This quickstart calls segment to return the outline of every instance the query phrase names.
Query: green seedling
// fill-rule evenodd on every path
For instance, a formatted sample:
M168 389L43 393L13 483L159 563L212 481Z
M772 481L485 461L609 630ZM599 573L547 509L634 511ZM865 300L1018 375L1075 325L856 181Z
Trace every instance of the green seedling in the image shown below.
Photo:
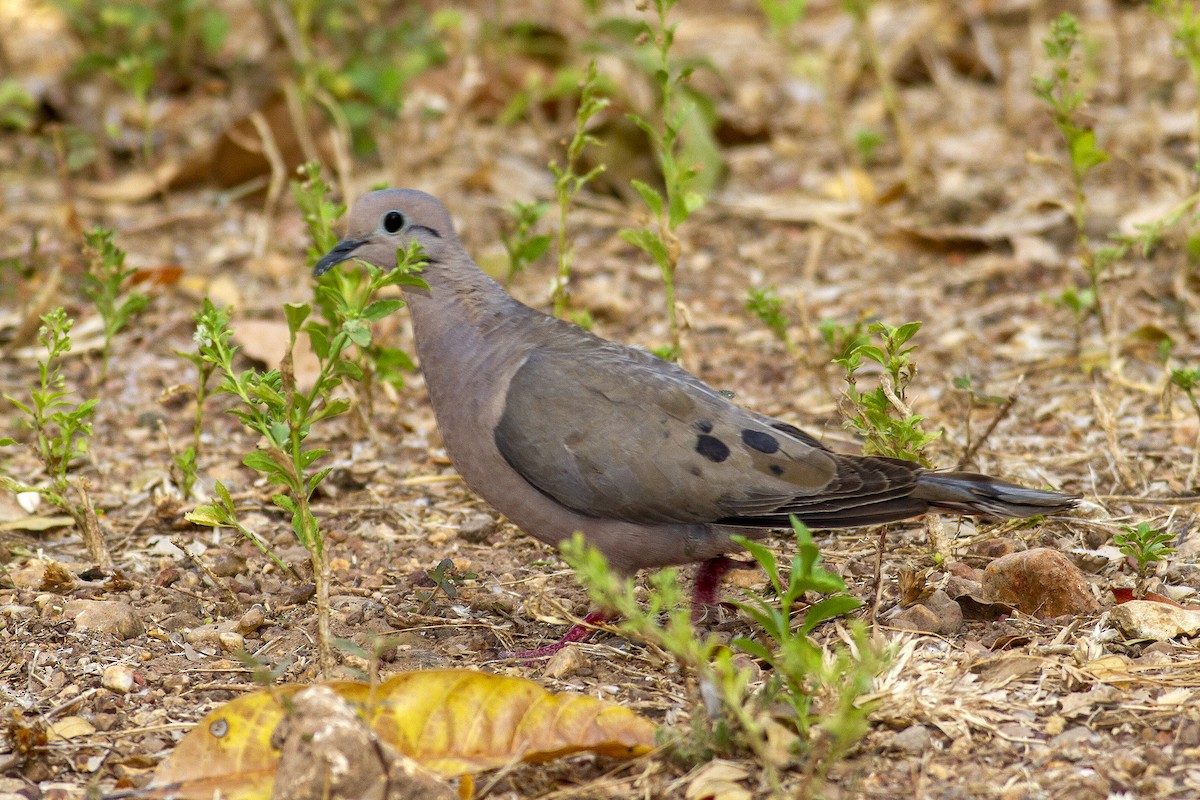
M408 95L405 90L410 81L430 68L446 61L443 31L462 26L462 12L444 8L429 14L415 7L389 14L363 13L362 9L338 0L307 0L303 2L270 4L267 23L279 29L291 58L296 98L301 108L322 108L337 127L346 133L355 152L365 155L378 151L381 130L394 121ZM306 128L299 132L303 141L314 142L313 132ZM308 118L303 116L294 121L306 127Z
M419 585L426 588L416 588L415 593L426 610L430 608L436 595L439 590L450 602L458 598L458 588L468 581L477 578L477 573L459 571L451 558L445 558L440 561L436 567L425 572L424 578Z
M633 180L632 184L649 210L654 223L642 228L621 230L619 234L624 240L649 254L659 269L666 295L667 315L670 343L654 352L667 360L678 360L682 345L675 298L675 275L680 261L681 247L676 230L706 201L702 194L693 189L701 165L682 162L680 158L680 135L696 110L695 102L682 104L677 97L694 69L690 65L678 69L672 61L671 52L677 24L667 24L668 14L679 0L654 0L655 24L645 23L643 33L653 44L658 58L654 74L659 94L659 120L656 124L635 113L627 116L650 137L663 175L666 196L645 182Z
M173 83L193 79L202 68L214 62L226 39L230 26L229 18L218 5L194 0L159 0L149 3L126 0L112 0L101 4L85 0L53 0L53 4L63 12L68 24L83 46L84 53L76 64L76 70L85 75L101 71L112 72L122 58L132 57L148 65L156 72L166 72Z
M786 345L790 353L795 354L796 349L789 339L787 333L791 322L783 312L783 302L772 285L761 288L749 288L745 306L746 310L757 317L772 333L779 341Z
M74 506L67 498L69 486L68 472L73 462L86 456L92 431L91 421L98 399L89 399L76 403L69 399L75 392L66 386L66 380L61 371L61 360L71 349L70 332L74 321L60 307L41 317L43 324L39 329L38 340L47 353L38 363L38 383L31 388L28 401L18 399L7 393L3 396L23 414L35 437L35 450L50 479L50 486L35 489L60 509L71 511ZM0 445L7 446L16 443L10 438L0 439Z
M1192 464L1189 473L1189 482L1195 484L1200 473L1200 397L1200 367L1188 369L1186 368L1172 369L1169 376L1170 383L1184 392L1196 416L1198 425L1197 440L1193 452Z
M1185 60L1189 66L1195 86L1200 89L1200 12L1192 0L1152 0L1151 11L1166 22L1171 29L1173 46L1176 55ZM1200 110L1198 108L1194 134L1196 141L1200 144Z
M928 465L922 449L941 434L923 431L924 417L913 413L906 399L906 389L917 371L911 355L917 346L907 344L921 327L921 322L910 322L896 327L872 322L867 331L880 337L878 345L858 340L832 362L844 368L847 386L843 393L848 405L842 408L846 426L864 438L864 453L919 462ZM864 392L858 388L859 371L866 360L878 364L882 369L877 388Z
M61 361L71 350L70 333L74 320L60 307L43 316L37 339L45 351L45 357L38 360L38 381L31 387L28 401L5 393L4 397L22 413L34 436L34 450L48 478L45 484L33 485L0 475L0 484L15 493L35 492L74 519L96 564L107 566L109 559L85 485L68 474L75 463L87 456L93 431L92 420L98 400L93 398L75 402L70 398L75 392L68 388L61 370ZM0 447L16 445L15 439L2 437ZM72 493L79 498L78 502L72 499Z
M1084 181L1092 170L1108 161L1111 156L1098 146L1094 129L1083 120L1081 112L1087 101L1075 63L1075 51L1081 35L1077 19L1066 11L1051 23L1049 35L1043 42L1045 53L1052 64L1050 75L1033 78L1033 93L1045 103L1057 128L1067 147L1067 166L1071 175L1073 195L1072 211L1077 233L1077 254L1088 278L1091 296L1062 297L1061 303L1072 309L1078 321L1087 310L1094 313L1103 333L1107 330L1100 288L1102 274L1115 260L1124 256L1125 250L1119 247L1094 250L1086 236L1087 207Z
M736 637L731 645L761 660L774 671L762 692L770 701L781 700L791 706L802 750L807 754L812 748L814 726L824 731L824 758L837 759L868 730L866 707L859 703L883 665L879 655L866 639L865 629L855 625L856 654L838 651L835 662L828 664L827 651L809 637L820 624L846 616L862 605L858 599L846 593L846 585L840 577L820 566L820 553L807 527L793 516L791 525L799 543L786 580L781 579L773 552L763 544L737 536L734 541L746 548L767 574L775 601L752 595L734 604L757 623L762 633L756 638ZM837 699L832 710L819 714L814 710L814 697L832 688ZM797 607L809 592L824 596L799 613Z
M869 11L875 0L843 0L842 7L852 19L860 47L869 62L879 84L881 95L896 134L906 181L910 192L916 191L918 183L918 174L913 153L912 138L901 104L901 98L891 71L884 62L882 49L869 21ZM854 144L865 164L873 157L877 144L870 144L870 139L863 140L856 133Z
M794 27L802 20L808 5L808 0L758 0L758 4L774 35L779 38L784 37L788 31Z
M209 299L204 298L201 310L193 317L196 328L194 339L198 349L194 352L176 351L176 354L192 363L197 373L195 385L195 406L191 444L181 452L172 453L174 463L179 475L179 484L182 496L186 499L191 497L198 473L204 406L210 391L210 380L218 366L200 353L200 346L217 341L216 345L209 346L230 350L229 338L233 332L229 329L229 318L227 309L216 307Z
M621 630L666 651L695 678L699 706L705 713L694 718L691 738L673 742L675 755L690 760L750 751L761 761L777 788L776 761L767 752L766 727L774 719L776 701L784 701L801 716L786 715L796 732L795 751L823 761L844 754L844 746L813 748L815 729L832 731L832 741L851 743L865 731L865 712L855 701L866 691L880 666L874 650L857 634L858 654L842 651L832 654L809 640L809 634L820 623L849 613L859 602L843 594L810 605L795 629L792 623L800 597L807 592L843 591L844 584L821 568L810 536L793 565L793 574L784 584L774 572L774 557L760 545L751 551L771 573L781 607L759 597L737 604L765 627L763 640L738 638L732 646L766 663L774 672L764 688L752 689L747 672L736 664L733 651L712 634L699 636L675 569L662 570L652 575L645 608L637 602L633 582L612 572L601 554L578 536L564 543L561 551L594 602L621 615Z
M338 241L333 225L346 211L345 205L329 200L330 188L320 176L320 165L310 161L300 168L301 180L292 183L293 194L305 223L312 243L307 252L309 263L314 263ZM375 383L383 382L397 389L402 388L406 376L415 370L415 363L405 351L372 340L365 345L361 344L345 357L354 361L361 376L352 386L364 420L372 414ZM369 280L366 273L350 270L336 270L329 273L315 291L314 303L323 321L320 325L322 338L327 341L341 323L339 298L355 298L354 303L361 303L370 295ZM319 323L312 319L308 325L314 329ZM333 291L321 291L320 286L329 286Z
M1120 526L1124 532L1114 536L1114 543L1125 556L1135 562L1138 574L1138 584L1134 594L1139 597L1144 597L1151 568L1175 553L1175 548L1169 544L1176 538L1171 534L1161 529L1153 528L1147 522L1141 522L1136 528L1124 525Z
M113 244L113 233L102 228L97 228L85 235L85 251L89 264L88 271L84 276L84 292L91 300L102 318L104 329L104 341L102 353L101 383L107 376L112 338L128 324L134 316L144 309L149 301L148 297L134 290L124 291L123 287L136 270L125 266L125 253Z
M15 78L0 79L0 129L27 132L33 128L37 104L22 84Z
M587 131L590 121L610 104L610 99L599 94L599 77L594 59L589 65L580 89L580 100L575 117L575 131L567 145L564 164L552 160L548 166L555 178L555 192L559 212L557 236L558 267L551 294L554 315L560 317L566 316L570 302L570 281L574 250L567 240L567 221L570 207L575 197L587 184L606 169L602 163L583 174L578 173L580 159L585 148L598 144L598 140Z
M510 282L531 263L539 259L546 253L552 240L550 235L534 233L534 228L549 208L549 204L539 202L523 203L515 200L508 212L513 221L513 227L502 232L501 237L509 261L506 282Z
M218 314L202 315L198 330L200 359L212 365L221 378L217 391L233 395L241 402L230 411L249 429L263 438L259 449L243 458L243 463L283 489L271 499L290 516L293 533L309 553L316 584L321 668L327 675L333 664L329 633L329 566L324 534L310 504L313 493L331 470L314 466L327 450L308 447L307 440L314 425L348 411L350 402L334 394L345 379L362 380L363 373L358 360L348 355L353 348L368 349L372 342L371 325L404 305L399 298L374 299L378 292L388 286L425 286L424 282L414 274L422 265L416 244L398 255L397 268L386 272L369 265L359 290L344 295L341 276L323 277L317 288L318 299L333 314L333 322L310 318L313 308L308 304L287 304L284 309L289 333L288 348L279 369L264 373L253 369L237 372L232 361L236 352ZM217 484L218 502L200 506L186 516L194 523L216 527L229 525L244 533L225 487ZM320 367L310 388L298 388L292 366L292 355L299 333L306 334Z
M818 332L827 348L832 362L848 357L850 353L860 346L869 343L865 320L860 319L849 325L842 324L833 319L825 318L818 323Z

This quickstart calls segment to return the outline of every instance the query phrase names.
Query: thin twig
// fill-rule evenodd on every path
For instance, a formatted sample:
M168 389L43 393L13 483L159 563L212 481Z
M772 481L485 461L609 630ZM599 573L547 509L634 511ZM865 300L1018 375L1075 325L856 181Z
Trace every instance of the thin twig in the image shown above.
M201 570L215 587L223 591L239 610L244 610L244 606L227 583L219 578L203 560L189 549L180 536L172 536L170 542L182 551L185 555L197 568Z
M994 431L1000 422L1009 414L1017 399L1017 394L1010 394L998 409L987 427L977 441L970 442L965 452L956 465L954 469L961 469L971 461L979 449Z

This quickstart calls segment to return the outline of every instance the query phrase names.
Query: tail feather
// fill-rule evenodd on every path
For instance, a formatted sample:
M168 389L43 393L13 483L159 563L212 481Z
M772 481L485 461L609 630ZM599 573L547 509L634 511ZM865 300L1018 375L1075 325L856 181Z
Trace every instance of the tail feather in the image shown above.
M920 474L912 497L925 501L932 507L970 514L984 514L998 517L1019 518L1055 513L1072 508L1078 503L1079 497L1057 492L1027 488L981 474L960 472L928 472Z
M847 528L874 525L916 517L932 509L1005 518L1022 518L1065 511L1077 505L1078 497L1058 492L1026 488L1012 483L976 473L927 471L906 462L895 462L889 459L888 463L910 467L906 475L873 493L834 495L824 494L798 498L782 507L768 513L739 515L719 520L720 524L757 528L787 528L792 514L810 527L818 529ZM884 459L866 459L859 461L878 462Z

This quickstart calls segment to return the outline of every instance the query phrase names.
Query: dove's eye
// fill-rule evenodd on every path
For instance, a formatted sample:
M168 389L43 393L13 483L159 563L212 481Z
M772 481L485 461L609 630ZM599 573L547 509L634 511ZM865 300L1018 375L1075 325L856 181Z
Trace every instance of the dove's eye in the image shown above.
M381 224L384 231L389 234L393 234L397 233L405 227L406 221L405 216L399 211L392 210L388 212L383 216Z

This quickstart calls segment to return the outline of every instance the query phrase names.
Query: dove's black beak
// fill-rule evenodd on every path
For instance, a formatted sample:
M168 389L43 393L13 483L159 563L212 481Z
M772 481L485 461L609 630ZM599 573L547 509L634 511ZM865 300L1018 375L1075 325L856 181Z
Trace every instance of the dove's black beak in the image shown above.
M338 264L352 258L355 250L365 243L367 239L352 239L348 238L340 241L323 257L318 261L313 270L313 277L319 277Z

